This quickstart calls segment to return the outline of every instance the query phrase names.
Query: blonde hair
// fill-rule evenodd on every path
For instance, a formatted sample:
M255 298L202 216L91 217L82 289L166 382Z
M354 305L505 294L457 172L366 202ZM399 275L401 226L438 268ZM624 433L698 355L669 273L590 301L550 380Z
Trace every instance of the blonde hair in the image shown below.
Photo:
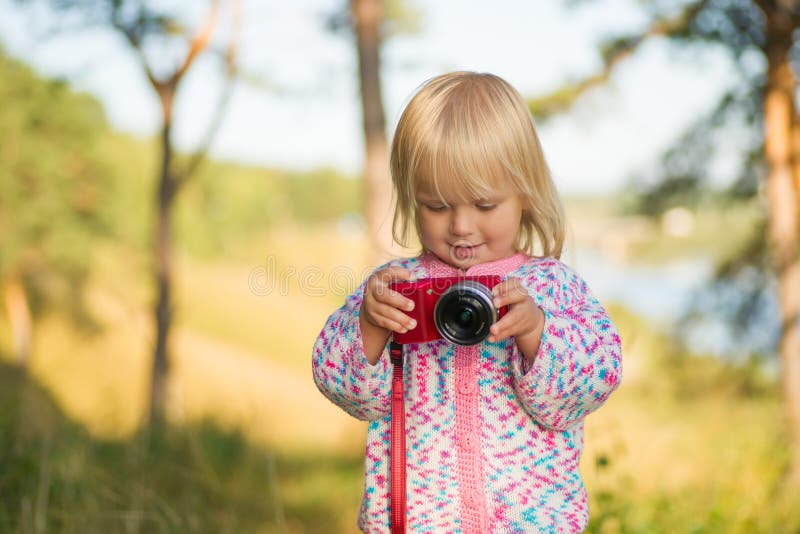
M412 226L420 236L416 192L423 188L443 198L442 191L447 191L468 202L487 197L502 184L520 195L523 209L519 233L515 241L516 249L534 255L537 243L542 256L560 257L563 249L565 230L563 210L544 157L532 118L522 97L509 83L492 73L454 72L435 77L423 83L406 106L399 120L391 146L390 166L396 202L393 225L393 238L402 246L408 246Z

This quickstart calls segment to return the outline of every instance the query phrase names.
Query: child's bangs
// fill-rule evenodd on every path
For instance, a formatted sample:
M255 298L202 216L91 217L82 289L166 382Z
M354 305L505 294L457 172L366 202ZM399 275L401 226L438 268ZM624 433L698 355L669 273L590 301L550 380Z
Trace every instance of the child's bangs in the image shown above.
M414 178L416 191L423 191L445 202L473 202L477 200L490 198L499 191L508 189L517 180L509 179L518 173L511 169L507 161L482 143L476 145L468 145L461 140L456 139L450 140L444 139L438 143L425 144L419 159Z
M525 165L521 159L520 138L526 138L512 101L489 84L465 83L454 88L438 112L432 113L433 119L428 128L422 129L418 142L418 168L415 177L417 190L425 190L445 200L466 202L489 198L499 191L512 190L519 194L525 187Z

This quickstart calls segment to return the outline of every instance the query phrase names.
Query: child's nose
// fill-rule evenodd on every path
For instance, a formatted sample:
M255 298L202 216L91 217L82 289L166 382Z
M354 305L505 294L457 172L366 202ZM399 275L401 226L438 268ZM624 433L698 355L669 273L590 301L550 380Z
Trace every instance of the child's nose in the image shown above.
M465 236L471 234L473 230L473 225L470 214L465 210L456 208L452 210L452 213L450 223L450 230L451 234L459 236Z

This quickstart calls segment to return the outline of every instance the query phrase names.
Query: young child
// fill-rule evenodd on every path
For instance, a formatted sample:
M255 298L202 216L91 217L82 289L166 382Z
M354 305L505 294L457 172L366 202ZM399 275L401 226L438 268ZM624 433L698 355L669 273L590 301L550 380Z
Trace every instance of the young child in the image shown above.
M509 307L485 341L473 346L454 345L445 339L405 345L406 493L406 531L412 533L490 533L581 532L588 522L587 496L579 473L584 417L601 405L618 385L622 373L620 339L615 327L584 281L559 260L565 235L562 211L530 114L520 94L505 81L491 74L457 72L435 77L421 86L402 114L391 147L391 171L397 202L394 224L395 239L406 247L414 230L423 249L418 257L395 260L377 269L328 319L313 348L313 376L322 393L352 416L368 422L364 492L358 524L362 531L378 534L390 531L390 392L392 372L387 346L393 334L406 333L417 325L409 316L413 302L387 286L393 281L450 276L501 275L504 280L493 289L495 307Z

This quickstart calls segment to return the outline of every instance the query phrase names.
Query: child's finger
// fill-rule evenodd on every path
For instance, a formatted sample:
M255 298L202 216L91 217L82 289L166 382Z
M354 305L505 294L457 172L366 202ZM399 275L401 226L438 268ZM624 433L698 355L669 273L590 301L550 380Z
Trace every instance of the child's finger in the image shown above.
M398 280L411 280L411 272L407 269L396 267L389 267L376 272L369 278L367 285L367 289L375 293L383 292L388 287L391 282Z
M525 300L530 297L530 296L526 289L521 285L517 279L513 279L515 282L507 281L501 288L499 284L496 288L499 288L494 292L493 304L497 307L514 304Z
M490 327L490 332L489 341L494 342L513 335L517 335L525 325L525 314L522 310L516 309L512 309L498 321Z
M408 316L404 313L391 306L385 304L377 303L373 312L374 319L377 325L399 333L403 333L416 327L416 321Z
M390 306L399 310L410 311L414 309L414 301L391 289L387 286L376 292L375 297L377 301Z
M496 295L503 295L515 291L516 288L521 287L520 280L516 278L510 278L503 281L495 286L494 287L492 292Z
M505 338L514 319L513 314L510 312L490 327L490 332L489 341L494 342Z
M499 295L503 294L510 281L511 280L506 280L499 283L492 288L492 293L495 295Z
M411 280L411 271L407 269L398 267L391 267L382 270L375 274L375 279L373 294L378 301L394 306L396 308L410 311L413 307L413 302L389 287L392 281L406 281Z
M392 267L381 270L375 273L368 284L367 293L371 294L376 301L387 303L399 309L403 309L408 310L413 309L413 302L403 296L389 287L391 282L398 280L411 280L411 271L407 269L396 267Z
M373 292L377 299L388 304L394 304L396 308L409 309L407 299L389 287L392 282L399 281L411 281L411 271L400 267L388 267L374 274L375 278L373 285Z

